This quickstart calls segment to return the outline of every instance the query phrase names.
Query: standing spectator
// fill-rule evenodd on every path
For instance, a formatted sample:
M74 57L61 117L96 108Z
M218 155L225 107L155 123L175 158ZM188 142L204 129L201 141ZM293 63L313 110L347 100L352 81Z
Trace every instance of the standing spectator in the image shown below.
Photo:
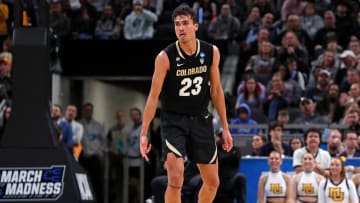
M71 125L73 133L74 146L73 148L76 158L80 158L79 157L82 151L82 140L84 132L84 128L82 124L79 122L75 120L77 116L77 107L74 105L71 104L67 106L65 112L65 118L62 119L67 122Z
M108 145L109 151L109 178L110 176L109 185L109 201L115 203L124 201L124 196L128 196L123 193L127 187L127 186L123 184L128 182L124 181L129 176L123 172L129 171L125 169L127 160L127 144L128 136L126 126L126 120L125 113L121 111L116 111L116 124L110 128L107 134Z
M321 181L319 186L318 201L319 203L334 202L352 202L356 203L360 201L358 199L357 190L354 184L351 180L346 177L345 171L344 164L340 157L335 157L331 159L329 177Z
M54 104L52 108L52 115L51 113L52 119L56 125L60 128L62 136L62 142L64 142L69 150L72 151L73 145L74 144L73 139L73 132L71 126L66 122L62 120L63 112L63 110L61 106L57 104Z
M130 109L130 117L134 125L129 129L128 137L127 152L128 156L129 176L129 202L132 203L139 202L140 190L140 170L142 162L139 143L142 124L142 114L140 109L134 107Z
M103 193L103 157L106 144L106 140L105 131L103 125L94 119L93 116L94 107L92 103L85 103L82 107L82 117L79 122L83 125L84 129L84 133L82 141L83 149L83 153L80 155L79 160L80 164L84 167L88 174L93 184L97 200L101 202L104 200Z
M111 40L119 39L122 31L122 23L120 18L116 16L111 5L110 4L106 4L100 17L97 21L95 31L95 38L98 39L106 40L113 39Z
M269 154L268 163L270 167L270 172L264 174L260 176L258 187L258 202L263 203L270 202L270 200L274 202L288 202L290 195L290 185L291 177L287 174L283 173L280 168L282 164L282 154L277 151L273 151ZM272 188L275 185L276 189Z
M304 134L304 138L306 145L303 147L296 150L293 155L293 167L296 173L301 173L304 169L302 165L301 160L305 153L310 152L314 156L316 163L314 169L314 171L324 176L329 174L328 173L327 169L328 170L330 166L330 162L331 158L329 152L324 150L319 147L320 146L321 138L322 133L317 129L313 128L309 128Z
M137 40L152 39L154 35L155 31L154 25L158 20L158 18L156 14L149 10L143 8L144 2L144 0L133 0L133 11L129 14L126 16L124 24L124 38L128 40Z
M214 22L211 22L208 28L209 35L209 39L216 40L225 40L232 41L238 38L238 35L240 31L240 22L236 17L232 16L229 4L223 4L219 15Z

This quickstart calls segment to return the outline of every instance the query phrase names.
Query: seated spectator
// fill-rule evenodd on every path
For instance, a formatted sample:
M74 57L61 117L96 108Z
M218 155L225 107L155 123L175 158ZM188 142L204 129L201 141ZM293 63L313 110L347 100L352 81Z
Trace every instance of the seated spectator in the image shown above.
M331 158L329 152L320 148L321 138L322 134L320 130L313 128L309 128L304 134L304 138L306 145L303 147L296 150L295 151L293 155L293 167L296 173L301 173L304 169L301 162L302 158L304 154L309 152L314 155L314 156L316 163L314 169L314 171L318 173L323 176L328 175L328 170L330 166L330 162Z
M302 0L285 0L282 5L281 10L281 19L284 20L291 14L301 15L304 10L304 9L307 4L308 3Z
M262 109L262 106L265 99L265 87L255 79L254 75L248 75L244 81L240 84L238 89L239 93L236 101L235 108L235 109L239 108L242 103L246 103L250 108L258 108Z
M211 22L214 22L218 14L218 10L217 5L214 1L208 0L200 0L194 2L192 7L195 12L197 13L199 25L198 36L200 39L207 40L208 38L208 28Z
M331 79L331 74L328 70L322 69L316 76L316 86L310 87L312 86L306 88L305 93L305 95L306 97L311 99L317 104L323 103L329 91L329 88L332 82ZM319 112L319 109L317 109L317 112ZM324 104L327 105L329 104Z
M285 82L289 82L290 83L292 81L296 82L299 86L301 88L302 92L305 91L305 90L307 75L302 72L299 70L298 69L296 60L293 58L288 58L286 61L284 71L284 76L283 74L284 80Z
M262 175L259 180L258 189L258 203L277 202L288 202L290 197L290 185L291 177L287 174L281 171L282 159L282 154L277 151L273 151L269 154L268 163L270 167L270 171ZM276 190L272 189L272 185L276 185Z
M184 179L182 189L182 199L189 198L192 200L197 197L195 193L199 191L202 184L201 178L197 167L196 164L191 162L186 159L185 158L184 175ZM153 198L155 203L163 203L165 202L164 198L165 194L165 191L167 187L167 183L168 179L167 175L159 175L161 176L154 177L151 182L151 187Z
M55 35L61 39L68 37L70 33L71 25L71 19L67 16L65 14L62 9L62 6L61 1L53 0L50 3L49 25L54 35Z
M290 113L289 108L285 107L282 107L278 110L276 122L282 125L290 124L292 119ZM290 131L288 132L289 134L290 132ZM287 133L287 129L286 131ZM283 132L285 133L285 131Z
M277 112L280 107L294 107L298 105L300 97L301 97L301 90L297 83L293 81L291 82L287 82L283 81L282 75L280 72L276 72L278 73L273 74L272 79L267 85L267 95L266 100L264 104L264 111L267 115L270 121L272 121L276 120L276 118Z
M302 97L300 103L300 108L302 112L302 115L298 115L300 116L296 119L295 119L294 123L299 124L309 125L314 124L329 124L329 122L322 116L316 113L316 103L314 103L312 99L304 97Z
M157 15L149 10L143 8L144 0L133 0L133 11L129 14L126 16L124 24L124 38L128 40L137 40L152 39L154 35L155 31L154 25L158 20L158 19Z
M281 47L277 49L277 54L276 58L275 67L277 67L281 64L284 64L288 58L292 57L296 60L298 68L298 70L304 73L308 74L310 70L309 69L309 54L306 48L303 44L301 44L300 40L294 31L286 31L283 35L281 39Z
M219 170L219 174L220 184L215 198L213 203L233 203L235 198L237 202L246 202L246 179L244 175L239 173L240 169L240 165L241 153L240 148L235 146L232 148L230 152L223 151L222 127L216 133L216 142L218 150Z
M122 27L122 23L120 18L115 16L115 14L111 5L107 3L104 7L102 14L96 23L95 33L95 38L98 39L104 40L115 39L119 39L120 37Z
M301 22L301 26L308 34L311 39L313 39L318 30L324 26L324 23L322 17L318 15L319 14L315 11L315 7L314 3L308 1L301 16L300 17Z
M240 22L236 17L232 16L229 4L223 4L220 13L214 22L211 22L208 28L209 36L210 39L215 40L227 40L232 41L238 38L238 34L240 33Z
M344 147L342 141L342 133L337 129L331 129L328 136L327 143L327 150L329 153L331 157L336 157L340 156L341 152L342 154L344 150Z
M345 108L343 119L341 119L339 123L346 126L355 126L360 124L360 111L358 103L354 102L351 102L346 105Z
M247 134L254 135L258 133L258 129L256 127L257 122L251 118L251 110L249 106L245 103L242 103L239 108L236 109L236 112L237 118L233 119L230 121L230 125L254 125L254 128L246 128L238 126L234 126L230 128L230 132L234 134L241 134L243 135Z
M318 59L313 62L312 63L312 68L309 75L309 80L307 86L308 88L315 87L316 87L318 79L319 73L323 70L325 70L329 72L331 81L335 81L336 78L335 78L338 67L335 56L336 57L334 52L329 50L326 50L323 54L318 57Z
M273 122L269 124L268 132L269 130L269 141L262 146L260 150L260 156L269 156L270 153L275 150L282 154L282 155L289 156L292 154L290 146L286 143L282 141L283 131L284 127L280 124L276 122Z
M252 147L252 151L251 156L259 156L260 154L260 150L262 146L266 143L266 137L263 135L257 134L259 135L254 135L252 139L251 145Z
M275 58L273 54L274 49L272 44L268 41L264 41L259 43L258 53L255 55L251 56L246 65L245 70L247 72L255 73L255 77L261 82L266 82L271 78L271 74L273 71L273 66L275 62Z
M344 131L344 137L343 141L345 145L345 149L341 155L342 156L351 158L354 157L360 157L360 152L359 148L357 144L358 137L356 131L352 129L351 129Z
M293 152L298 149L303 147L304 145L304 143L301 137L297 136L293 136L289 141L289 144L291 148L292 152ZM293 156L293 154L290 155Z

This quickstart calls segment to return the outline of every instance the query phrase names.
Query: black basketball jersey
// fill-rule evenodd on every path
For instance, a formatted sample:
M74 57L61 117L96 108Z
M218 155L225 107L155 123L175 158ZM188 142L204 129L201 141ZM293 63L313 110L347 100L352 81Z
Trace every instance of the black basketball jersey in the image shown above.
M200 113L206 111L210 98L210 85L209 78L210 70L213 60L213 46L205 41L197 40L196 44L197 44L196 52L191 56L187 55L181 49L178 41L171 44L163 50L167 53L170 63L170 69L166 76L162 90L161 98L162 110L172 112L191 115L195 115Z

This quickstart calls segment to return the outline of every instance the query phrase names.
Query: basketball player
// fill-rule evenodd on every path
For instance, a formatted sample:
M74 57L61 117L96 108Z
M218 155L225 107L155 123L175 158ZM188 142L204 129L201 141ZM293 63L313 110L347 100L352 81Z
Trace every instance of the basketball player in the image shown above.
M147 154L151 148L147 136L149 125L154 116L161 92L161 120L163 143L163 149L166 160L168 183L165 195L165 203L181 203L181 190L183 182L184 158L187 155L191 162L197 163L203 182L198 199L198 203L208 203L213 201L219 184L217 153L211 115L207 109L210 97L220 118L223 129L224 150L229 152L233 146L232 139L227 122L224 95L220 79L219 66L220 54L217 47L196 38L196 32L199 27L196 14L189 6L181 5L173 11L172 19L175 26L175 32L178 40L167 47L158 54L155 61L155 67L150 91L144 111L140 142L141 154L145 160L149 160Z

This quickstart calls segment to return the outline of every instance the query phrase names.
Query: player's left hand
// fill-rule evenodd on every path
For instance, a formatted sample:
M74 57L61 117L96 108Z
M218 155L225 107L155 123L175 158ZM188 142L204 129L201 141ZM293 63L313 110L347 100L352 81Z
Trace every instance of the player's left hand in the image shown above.
M224 150L228 152L232 149L233 145L233 142L232 137L229 130L227 129L226 131L225 128L222 135L223 141L223 146L222 146Z

